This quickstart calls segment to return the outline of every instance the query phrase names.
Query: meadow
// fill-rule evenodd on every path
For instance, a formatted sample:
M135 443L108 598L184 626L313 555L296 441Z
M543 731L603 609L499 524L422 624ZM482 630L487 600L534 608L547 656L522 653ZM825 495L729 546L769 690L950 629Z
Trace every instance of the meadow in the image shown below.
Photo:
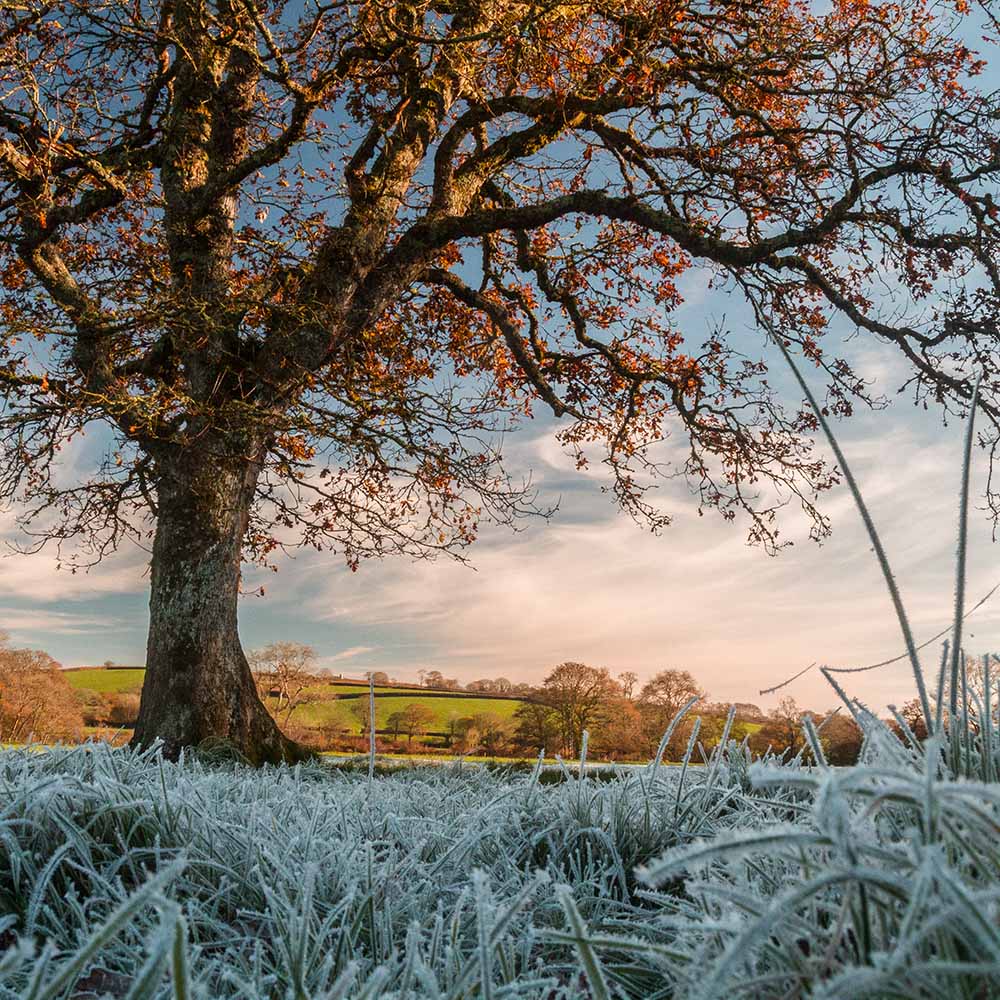
M1000 993L1000 840L1000 785L978 779L977 768L1000 765L1000 746L977 738L953 758L937 737L924 747L907 746L870 716L864 765L843 769L758 759L732 740L717 749L708 767L624 769L610 781L567 770L559 784L542 783L539 768L526 773L465 766L409 767L384 778L318 764L261 771L193 755L175 764L105 745L0 752L0 940L10 946L0 961L0 997L39 1000L107 996L143 1000L295 998L518 998L522 1000L813 997L989 998Z
M444 732L452 720L472 717L478 714L492 714L503 720L512 719L521 702L517 700L485 697L472 697L456 695L422 695L418 692L394 695L376 690L376 728L388 729L390 717L414 703L424 706L434 715L427 725L433 732ZM335 701L307 703L297 707L291 714L291 721L301 725L318 727L332 724L342 726L351 733L360 734L363 727L351 707L359 696L349 696Z
M482 714L494 716L503 721L510 721L522 701L513 698L445 691L434 691L390 684L376 687L376 727L384 730L388 728L390 716L413 704L419 704L429 710L428 730L436 734L445 733L452 721ZM362 684L329 682L312 686L306 692L310 699L294 708L288 721L293 725L314 729L331 727L352 735L361 735L364 727L353 707L368 696L368 687ZM67 671L66 678L75 691L104 694L138 694L142 686L144 670L139 668L86 667ZM428 742L440 742L439 738L417 734L412 741L419 746ZM277 710L275 699L269 699L271 708Z
M142 668L109 669L104 667L87 667L65 671L65 675L69 684L76 691L92 691L102 694L138 693L141 689L145 672Z

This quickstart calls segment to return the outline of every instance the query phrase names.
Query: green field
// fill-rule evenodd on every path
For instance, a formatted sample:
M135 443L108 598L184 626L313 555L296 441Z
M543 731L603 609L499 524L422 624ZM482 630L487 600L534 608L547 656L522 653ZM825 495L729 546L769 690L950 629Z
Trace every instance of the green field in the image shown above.
M105 694L138 692L141 688L145 671L141 668L127 669L109 669L96 667L65 671L65 675L70 686L77 690L90 690Z
M387 694L379 694L382 689L376 688L376 728L387 728L389 717L414 703L422 704L435 714L428 726L432 731L443 732L452 718L460 719L482 714L491 714L506 720L511 718L521 703L515 700L456 695L443 697L421 695L420 691L408 691L404 694L392 694L392 689L386 689ZM336 724L346 727L348 732L361 733L359 719L351 707L364 699L358 698L347 698L330 701L303 704L293 711L291 721L310 727L318 727Z
M475 715L489 713L506 720L512 717L521 702L509 699L465 695L458 692L427 692L420 689L390 685L376 687L376 728L386 728L390 715L418 702L435 714L428 728L439 733L445 731L451 718L467 718ZM340 726L349 733L360 734L361 728L358 717L350 707L368 698L368 690L364 684L338 683L324 683L308 688L309 694L322 700L301 705L292 712L291 722L310 727ZM99 667L66 671L67 682L76 690L89 690L104 694L137 692L141 689L144 673L142 668L110 669Z

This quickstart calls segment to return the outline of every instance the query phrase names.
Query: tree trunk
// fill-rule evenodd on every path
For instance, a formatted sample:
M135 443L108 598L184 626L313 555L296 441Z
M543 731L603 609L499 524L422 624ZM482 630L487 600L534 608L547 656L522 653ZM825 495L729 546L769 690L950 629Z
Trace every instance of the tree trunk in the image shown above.
M237 614L242 546L260 465L243 459L226 459L199 447L196 453L188 452L158 470L158 513L151 567L150 618L145 677L132 745L142 747L161 739L164 754L174 759L183 747L227 746L254 764L302 759L307 753L282 734L261 701L238 636Z

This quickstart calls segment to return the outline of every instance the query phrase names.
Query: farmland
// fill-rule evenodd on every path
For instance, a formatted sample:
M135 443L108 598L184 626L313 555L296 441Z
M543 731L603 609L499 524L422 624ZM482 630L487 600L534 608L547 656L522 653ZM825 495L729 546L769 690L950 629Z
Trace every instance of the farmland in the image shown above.
M427 728L430 733L441 734L456 720L489 714L504 722L510 721L521 702L513 698L485 696L451 691L429 691L425 689L390 684L376 687L376 728L383 730L388 729L390 716L418 703L429 711ZM368 687L361 682L331 682L310 686L305 693L307 699L293 710L287 722L308 729L336 729L348 734L360 735L364 727L354 707L368 698ZM65 671L71 688L81 693L90 691L105 695L139 693L145 671L141 668L84 667ZM266 699L272 709L278 709L274 698ZM429 739L421 735L414 740L418 745Z
M141 688L145 671L141 668L110 669L103 667L86 667L68 670L65 673L70 686L76 690L89 690L104 694L117 694L138 692Z
M452 694L422 694L418 692L395 694L390 691L381 691L376 688L376 728L386 728L392 715L415 703L426 707L433 715L433 720L428 722L428 727L436 732L444 731L451 719L467 718L482 714L492 714L504 720L511 719L521 702L516 700L485 697L474 697ZM320 726L335 723L344 725L351 732L362 732L358 717L351 708L362 697L352 692L340 697L336 701L307 703L295 709L291 716L291 721L308 726Z

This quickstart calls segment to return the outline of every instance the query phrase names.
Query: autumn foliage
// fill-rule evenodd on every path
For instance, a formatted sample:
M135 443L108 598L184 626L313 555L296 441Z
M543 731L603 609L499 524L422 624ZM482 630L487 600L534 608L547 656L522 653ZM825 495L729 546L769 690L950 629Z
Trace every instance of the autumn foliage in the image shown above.
M83 737L83 722L79 705L58 663L41 650L12 647L5 633L0 630L0 743L53 742L73 742Z

